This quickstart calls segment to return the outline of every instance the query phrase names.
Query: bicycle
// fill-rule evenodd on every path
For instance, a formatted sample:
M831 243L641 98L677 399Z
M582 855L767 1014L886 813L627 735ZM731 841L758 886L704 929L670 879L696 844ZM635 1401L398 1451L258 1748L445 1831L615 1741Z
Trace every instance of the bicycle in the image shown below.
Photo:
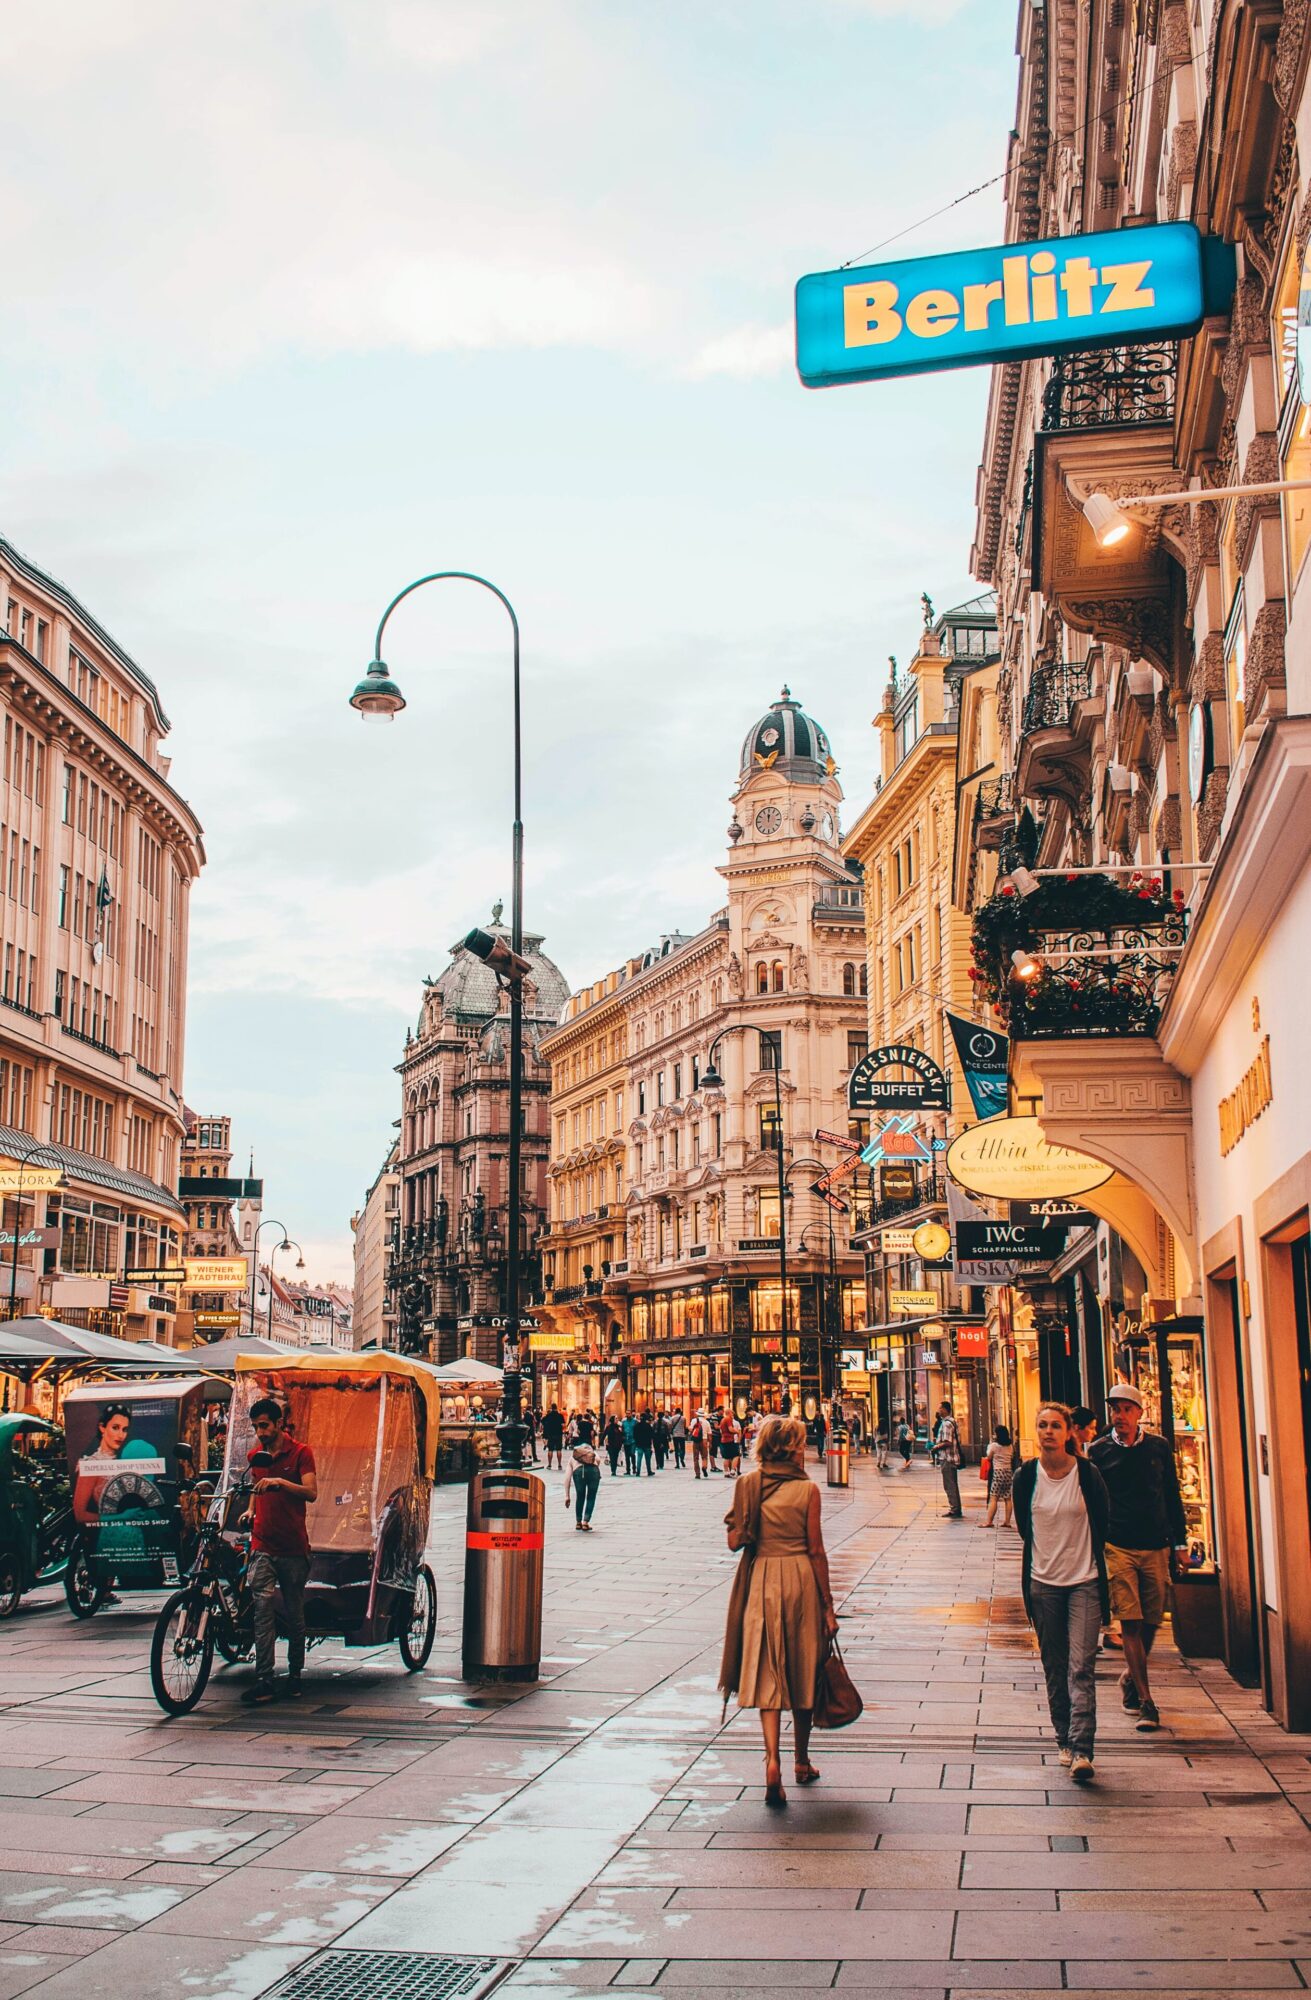
M227 1664L235 1664L251 1656L254 1640L252 1603L246 1580L250 1545L249 1533L237 1533L237 1524L249 1505L250 1482L248 1477L214 1504L199 1530L197 1551L184 1585L167 1600L158 1616L152 1638L150 1664L152 1689L159 1705L170 1715L185 1715L200 1701L209 1679L216 1649Z

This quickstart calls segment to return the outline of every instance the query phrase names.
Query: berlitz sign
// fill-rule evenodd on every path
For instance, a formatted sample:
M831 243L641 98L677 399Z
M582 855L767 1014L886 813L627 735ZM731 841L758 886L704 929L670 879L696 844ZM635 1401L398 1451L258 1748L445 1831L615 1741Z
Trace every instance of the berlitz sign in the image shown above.
M1182 222L1021 244L1013 243L919 259L809 274L798 281L795 302L797 368L804 386L817 387L1078 349L1164 339L1196 331L1209 312L1226 311L1234 295L1234 249Z
M848 1086L848 1104L851 1111L902 1109L950 1109L950 1084L942 1069L923 1051L911 1044L889 1044L871 1050L851 1071ZM893 1069L912 1072L886 1078L883 1073Z

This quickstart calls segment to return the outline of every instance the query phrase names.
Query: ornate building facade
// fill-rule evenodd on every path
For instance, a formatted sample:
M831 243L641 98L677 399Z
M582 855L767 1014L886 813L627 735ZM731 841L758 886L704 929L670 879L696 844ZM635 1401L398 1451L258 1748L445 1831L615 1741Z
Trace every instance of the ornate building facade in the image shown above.
M204 860L199 821L168 781L167 719L154 683L64 587L0 541L0 1157L60 1169L59 1190L5 1198L3 1227L57 1231L56 1243L21 1250L12 1289L17 1313L52 1304L62 1316L128 1337L174 1340L177 1290L123 1283L126 1272L176 1265L185 1215L176 1193L184 1128L182 1098L189 895ZM0 1311L10 1311L8 1284Z
M501 1359L501 1337L494 1323L503 1313L507 1227L509 1103L509 1001L490 968L458 943L441 977L427 981L416 1032L408 1035L401 1064L402 1110L399 1157L400 1197L397 1246L391 1262L390 1289L399 1345L404 1352L428 1352L439 1364L467 1354L494 1364ZM542 1038L557 1024L569 990L560 971L542 951L542 936L527 934L523 946L532 971L524 981L523 1282L525 1300L534 1284L536 1238L545 1215L550 1067L541 1050ZM499 903L486 929L509 942Z
M841 1152L815 1133L847 1135L846 1078L866 1048L862 890L841 854L837 770L826 734L785 690L743 742L725 860L726 904L695 935L673 935L572 999L563 1024L542 1045L553 1066L552 1212L543 1252L539 1378L552 1369L566 1400L596 1400L607 1390L632 1404L812 1406L830 1386L844 1329L862 1346L865 1310L862 1268L841 1221L809 1189ZM780 1219L777 1168L781 1143L789 1198ZM790 1268L784 1302L778 1258L782 1229ZM718 1086L703 1082L714 1044Z
M185 1254L188 1258L242 1259L247 1269L247 1281L237 1292L185 1293L179 1320L180 1344L200 1343L230 1335L242 1322L252 1332L250 1302L264 1186L257 1177L232 1177L231 1121L227 1116L199 1115L184 1107L185 1133L178 1193L186 1211Z
M1081 1149L1114 1169L1035 1306L1050 1333L1045 1368L1058 1395L1078 1386L1095 1403L1111 1370L1137 1377L1154 1421L1174 1441L1190 1528L1176 1617L1185 1651L1220 1654L1287 1724L1311 1724L1311 1414L1311 1162L1303 1000L1311 913L1311 511L1306 494L1267 490L1311 465L1296 347L1311 225L1311 11L1303 4L1162 0L1123 8L1057 1L1020 11L1020 89L1008 176L1007 242L1182 219L1233 249L1234 299L1183 340L1010 363L994 368L978 488L974 573L997 589L1005 645L996 689L997 759L962 783L962 815L1001 862L960 856L957 896L975 910L985 1004L1010 1032L1013 1098L1035 1110L1047 1139ZM1104 534L1085 502L1180 493L1187 501L1127 508L1127 522ZM987 944L1005 934L1038 960L1025 982Z
M397 1345L396 1322L397 1302L391 1267L399 1247L401 1188L399 1141L394 1141L362 1204L350 1220L353 1237L353 1317L354 1345L359 1349L370 1347L394 1349Z

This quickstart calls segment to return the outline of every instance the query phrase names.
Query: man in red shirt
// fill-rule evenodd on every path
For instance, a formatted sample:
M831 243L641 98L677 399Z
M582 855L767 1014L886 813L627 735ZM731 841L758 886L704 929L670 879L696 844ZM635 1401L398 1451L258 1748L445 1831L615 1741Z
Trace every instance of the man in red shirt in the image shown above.
M252 1538L248 1577L254 1605L256 1680L241 1698L246 1705L257 1705L277 1699L275 1680L276 1613L275 1598L280 1589L288 1635L287 1695L299 1696L305 1649L304 1594L310 1568L310 1551L305 1518L305 1506L317 1498L316 1465L311 1451L288 1434L282 1407L270 1397L254 1403L250 1415L258 1440L250 1455L267 1454L273 1463L262 1467L252 1487Z

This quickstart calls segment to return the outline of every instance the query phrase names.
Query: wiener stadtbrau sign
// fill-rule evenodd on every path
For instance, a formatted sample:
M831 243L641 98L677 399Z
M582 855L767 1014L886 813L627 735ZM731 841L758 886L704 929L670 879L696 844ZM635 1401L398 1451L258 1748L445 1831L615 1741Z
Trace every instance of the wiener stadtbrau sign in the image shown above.
M853 1069L848 1082L848 1107L852 1111L867 1110L950 1109L950 1083L942 1069L922 1050L910 1044L891 1044L872 1049ZM885 1078L882 1073L891 1069L910 1070L912 1074Z
M1208 314L1227 310L1234 294L1233 247L1180 222L1027 243L1014 243L911 260L808 274L797 282L795 300L797 370L805 387L818 387L1045 354L1171 338L1195 332Z

